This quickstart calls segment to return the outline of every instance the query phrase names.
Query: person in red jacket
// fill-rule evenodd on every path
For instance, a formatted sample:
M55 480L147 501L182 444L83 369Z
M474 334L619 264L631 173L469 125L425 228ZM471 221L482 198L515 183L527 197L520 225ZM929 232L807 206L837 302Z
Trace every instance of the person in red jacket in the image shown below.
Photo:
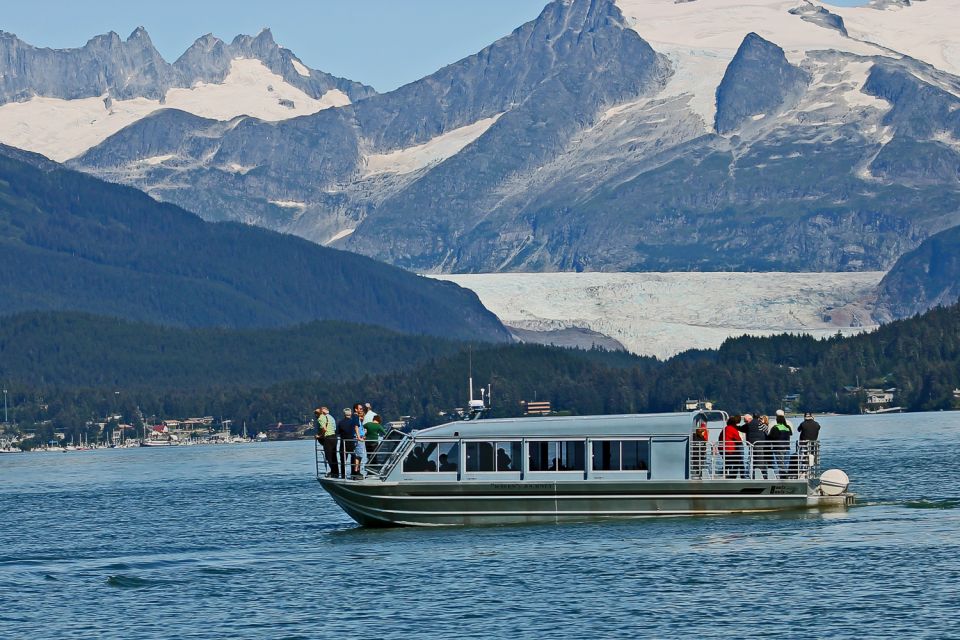
M741 420L741 416L735 415L729 417L720 435L720 450L724 460L724 467L726 479L743 477L743 445L738 426Z

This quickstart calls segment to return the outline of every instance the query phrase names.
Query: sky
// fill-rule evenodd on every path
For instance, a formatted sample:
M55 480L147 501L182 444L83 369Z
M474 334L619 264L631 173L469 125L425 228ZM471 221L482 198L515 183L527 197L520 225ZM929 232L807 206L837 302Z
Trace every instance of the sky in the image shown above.
M380 93L416 80L481 49L538 15L548 0L276 0L269 2L242 0L164 0L149 2L125 0L36 0L32 2L8 2L0 12L0 30L11 32L35 47L78 48L95 35L113 30L125 38L138 26L145 26L158 51L171 63L198 37L210 32L227 41L241 33L252 35L269 26L277 42L295 53L307 66L373 86ZM864 0L834 0L832 4L862 4Z

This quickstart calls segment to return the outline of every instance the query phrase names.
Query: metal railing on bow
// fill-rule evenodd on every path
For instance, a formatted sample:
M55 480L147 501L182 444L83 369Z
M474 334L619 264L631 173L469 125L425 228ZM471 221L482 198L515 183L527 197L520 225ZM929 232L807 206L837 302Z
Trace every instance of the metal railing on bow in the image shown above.
M820 477L820 441L798 441L793 447L789 441L731 442L714 442L692 441L690 456L690 479L801 479L814 480Z
M325 439L315 438L315 449L316 473L318 478L325 477L338 477L348 479L355 479L372 475L384 478L396 464L401 447L407 438L406 434L397 429L391 429L380 441L364 440L361 455L357 455L357 440L339 438L330 435Z

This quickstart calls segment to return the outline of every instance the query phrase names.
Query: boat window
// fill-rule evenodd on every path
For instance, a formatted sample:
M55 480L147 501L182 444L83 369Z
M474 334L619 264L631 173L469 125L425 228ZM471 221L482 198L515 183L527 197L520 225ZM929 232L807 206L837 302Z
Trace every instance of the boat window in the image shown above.
M403 472L433 472L438 470L438 443L434 442L415 443L403 463Z
M626 440L622 441L592 441L592 462L594 470L615 471L645 471L649 469L650 451L649 440Z
M585 443L581 441L532 441L528 443L529 450L530 471L583 471L585 467Z
M496 470L499 472L510 471L514 471L518 472L522 470L522 443L518 441L516 442L498 442L496 445Z
M454 472L458 471L459 461L459 444L456 442L441 442L438 446L439 455L438 459L439 465L438 470L441 472Z
M638 440L634 441L622 441L622 470L637 470L644 471L648 470L649 460L649 441L645 440Z
M466 471L471 472L495 471L494 443L490 442L465 442L466 460Z
M592 443L593 453L593 470L620 470L620 457L621 449L619 441L595 441Z

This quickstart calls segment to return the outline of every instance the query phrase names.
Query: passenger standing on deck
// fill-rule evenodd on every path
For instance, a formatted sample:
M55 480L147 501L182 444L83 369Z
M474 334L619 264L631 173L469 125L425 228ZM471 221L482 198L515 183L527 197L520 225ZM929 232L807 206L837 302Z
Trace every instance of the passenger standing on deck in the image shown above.
M366 431L366 441L365 445L370 462L374 462L373 458L381 440L385 434L385 430L381 423L382 419L380 415L375 414L372 420L363 424Z
M721 450L724 457L724 464L725 474L727 478L737 478L742 475L743 467L743 459L742 442L738 428L741 418L738 414L729 417L723 430L720 435Z
M755 468L761 469L763 477L770 479L771 475L770 470L774 467L773 462L772 449L774 445L773 438L776 437L771 435L771 427L768 415L761 415L758 421L758 425L761 435L761 439L755 445Z
M365 425L369 423L374 421L378 414L372 410L371 403L367 402L364 406L363 422Z
M355 441L353 455L353 476L356 478L362 478L362 466L366 459L365 436L365 429L363 425L364 408L362 404L358 403L354 405L354 412L351 421L353 429L353 437Z
M704 467L706 460L706 454L709 438L709 432L706 420L698 421L698 423L693 434L693 475L696 477L702 477Z
M757 443L765 440L765 435L761 429L761 425L759 419L755 419L752 414L747 413L743 415L743 423L738 426L738 430L745 434L745 439L748 444L745 450L746 455L745 460L745 467L747 470L751 469L762 469L762 463L758 458Z
M351 416L352 413L350 408L343 409L344 417L337 424L337 433L340 442L339 459L339 465L340 477L345 479L347 467L352 463L348 456L352 458L354 447L354 431L353 422Z
M799 438L797 444L797 451L798 461L802 470L806 470L810 466L814 466L819 463L818 459L819 453L818 441L821 425L816 421L811 412L804 413L804 421L799 425L798 430Z
M778 409L776 412L776 419L775 424L771 426L770 436L771 436L774 459L777 470L778 477L783 478L788 477L789 450L792 433L792 428L787 421L783 410Z
M323 406L315 410L317 433L317 438L320 442L324 451L324 456L329 469L326 477L339 477L339 467L337 459L337 433L336 424L333 418L329 413L328 407Z

